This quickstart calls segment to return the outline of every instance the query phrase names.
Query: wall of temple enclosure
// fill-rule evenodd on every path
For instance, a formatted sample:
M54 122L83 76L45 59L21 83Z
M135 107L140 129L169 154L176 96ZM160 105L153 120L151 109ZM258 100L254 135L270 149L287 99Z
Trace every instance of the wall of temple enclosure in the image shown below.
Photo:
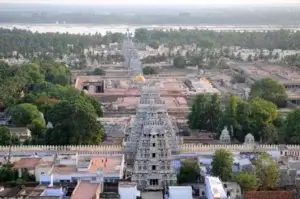
M32 153L33 152L73 152L84 153L99 154L104 153L102 154L111 153L113 154L118 153L123 153L123 146L119 145L101 145L103 146L95 145L71 145L67 146L37 145L28 145L24 146L0 146L0 153L3 152L28 152ZM226 149L230 151L239 152L237 151L244 152L251 152L258 151L262 152L266 151L275 150L300 151L300 145L285 145L281 147L280 145L212 145L190 144L184 144L180 146L180 153L193 153L207 151L214 151L218 149Z

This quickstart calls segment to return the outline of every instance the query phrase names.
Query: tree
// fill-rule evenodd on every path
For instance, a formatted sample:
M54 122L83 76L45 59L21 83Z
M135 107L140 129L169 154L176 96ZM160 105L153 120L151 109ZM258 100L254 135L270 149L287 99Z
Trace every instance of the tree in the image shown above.
M174 64L173 62L174 67L179 68L185 68L186 64L186 62L185 57L178 55L180 56L176 56L174 59Z
M102 142L103 134L102 125L97 120L97 113L93 106L89 103L82 97L69 101L62 101L54 105L48 112L47 120L53 124L53 128L47 130L46 135L46 143L54 145L60 145L91 144L99 144ZM56 139L59 137L61 139Z
M181 162L181 166L177 178L179 184L186 183L195 183L199 180L200 174L200 170L198 161L193 159L188 159Z
M263 190L271 190L277 187L279 179L279 164L273 159L271 155L264 153L262 153L256 158L254 163L255 171L257 177L260 181L261 183L261 187L259 187Z
M239 53L238 51L237 58L235 58L239 61L243 61L243 59L240 51Z
M9 164L4 164L0 166L0 182L7 182L14 181L17 177L17 172L13 169L13 165L8 163Z
M18 70L17 75L26 79L26 83L30 85L30 84L42 82L44 79L44 77L42 73L41 75L41 70L39 65L34 63L28 63L30 64L25 64L22 66L22 70Z
M146 75L150 75L157 74L157 71L152 67L146 66L148 67L144 67L143 70L143 74Z
M277 133L276 129L273 124L273 122L277 119L278 115L277 109L276 105L271 102L269 102L260 98L255 98L250 101L250 105L251 113L249 117L250 117L252 128L252 133L253 133L255 137L259 137L261 143L270 139L278 136Z
M36 105L25 103L24 104L20 104L14 107L12 110L11 117L12 115L12 121L15 125L23 127L28 125L32 123L32 121L38 118L41 118L41 115Z
M260 97L268 101L272 102L277 105L280 106L284 104L286 99L287 99L287 95L285 86L277 81L270 78L264 78L262 79L257 81L251 86L251 90L250 95L251 98Z
M29 126L28 124L28 128L30 129L32 136L33 137L40 137L42 136L44 131L46 127L45 120L44 122L43 118L37 118L33 120Z
M160 45L160 42L156 40L155 40L150 43L149 44L150 47L154 49L158 49Z
M188 117L188 123L190 128L192 129L196 129L212 131L216 132L218 128L219 124L219 120L222 114L220 96L217 94L199 94L201 95L197 95L194 101L192 106L191 111Z
M218 176L222 181L227 181L231 180L233 172L232 173L233 160L232 153L224 149L217 149L215 152L215 153L212 160L212 173L214 176Z
M93 107L98 117L102 117L103 116L103 112L101 104L97 99L91 96L85 95L83 92L83 97L85 98L86 102L91 104Z
M4 126L0 126L0 145L4 146L9 145L19 145L20 143L20 141L18 137L12 135L10 132L9 128Z
M233 75L231 82L234 83L245 83L247 78L247 76L245 74L241 73L237 73Z
M94 75L99 76L97 75L102 76L106 75L106 71L100 68L96 68L95 70L94 68L94 71L90 73L87 74L90 75Z
M41 70L42 72L45 76L45 80L54 84L58 84L64 86L70 85L71 81L71 73L70 71L64 64L52 61L39 61L41 66Z
M239 97L235 96L231 96L226 106L222 116L219 128L220 131L224 126L230 127L228 129L231 135L234 135L235 130L240 128L239 124L238 123L237 113L238 111L238 105L244 101Z
M208 126L207 130L209 130L215 132L216 132L219 125L219 121L222 114L221 105L221 100L219 95L218 94L215 94L211 95L209 106L207 108L207 115L208 119L207 124L208 122Z
M134 33L135 38L138 42L145 43L147 43L149 41L150 37L150 33L147 29L141 28L135 30L135 35Z
M252 62L252 56L253 55L249 54L247 60L248 62Z
M256 52L253 59L254 61L258 61L258 56Z
M259 59L262 60L264 59L264 56L263 51L264 50L260 49Z
M235 176L235 178L237 182L241 187L241 188L244 192L247 191L253 190L257 190L260 185L259 180L254 173L249 172L245 171L243 171L239 173Z
M289 113L285 121L284 120L283 131L284 132L283 135L284 143L289 144L300 144L300 127L299 123L300 119L300 109L298 108L299 109L295 109L293 112Z

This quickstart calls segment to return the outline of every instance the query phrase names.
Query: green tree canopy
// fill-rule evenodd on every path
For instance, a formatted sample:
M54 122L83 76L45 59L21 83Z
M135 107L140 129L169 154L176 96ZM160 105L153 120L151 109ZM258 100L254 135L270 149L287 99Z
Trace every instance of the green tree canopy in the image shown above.
M179 184L184 183L194 183L198 181L200 176L200 170L198 161L193 159L188 159L181 162L181 166L177 178Z
M233 160L232 153L224 149L219 149L217 150L216 150L212 160L212 173L214 176L218 176L222 181L228 181L232 179L233 175L232 168L233 164Z
M150 75L157 74L157 70L156 72L155 68L147 66L148 67L144 67L143 70L143 74L146 75Z
M188 123L190 128L193 129L198 129L203 130L212 131L216 132L218 128L220 119L222 113L221 109L221 105L220 96L217 94L200 94L195 97L191 110L191 111L188 117Z
M176 56L174 59L173 63L174 67L179 68L185 68L186 66L186 61L185 57L181 56Z
M20 104L16 106L12 109L11 115L12 117L12 121L15 125L23 127L28 125L32 123L33 120L38 119L42 117L36 105L25 103L24 104Z
M87 74L89 75L102 76L106 75L106 71L104 69L100 68L95 68L97 69L93 69L95 70Z
M295 109L293 112L289 113L285 121L284 120L283 131L284 142L288 144L300 144L300 122L299 124L300 118L300 109L298 108L299 109Z
M277 118L278 116L277 109L276 105L271 102L263 100L264 99L259 98L255 98L250 101L250 105L251 111L250 117L252 125L253 134L258 138L259 137L261 141L265 141L272 137L276 137L277 132L276 131L276 127L275 129L273 123Z
M151 42L150 41L149 46L154 49L158 49L160 45L160 42L156 40L155 40Z
M244 171L243 171L239 173L235 176L235 178L237 182L241 187L242 190L244 191L257 190L260 185L259 179L257 178L255 174L250 172Z
M0 63L0 77L0 88L1 92L0 101L0 106L12 106L20 102L22 97L23 97L23 93L29 95L28 91L35 90L31 88L38 87L35 85L43 85L48 83L48 87L52 87L50 83L65 86L70 85L71 79L71 74L68 68L63 64L52 61L54 60L47 61L41 60L37 60L33 63L26 64L19 66L9 66L5 64ZM47 83L43 82L46 81Z
M150 38L150 34L148 30L147 32L147 29L141 28L140 29L136 29L135 32L134 37L135 35L135 39L139 42L143 43L147 43L148 42Z
M93 106L82 98L78 98L71 101L62 101L54 105L48 112L48 120L53 124L53 128L48 130L46 134L46 140L47 144L57 145L61 145L90 144L97 144L101 143L103 136L103 132L101 124L97 120L97 114ZM61 139L56 139L59 137Z
M277 81L270 78L265 78L255 82L251 87L250 97L252 98L259 97L271 102L279 106L283 104L287 98L287 95L286 90L283 84L282 84Z
M9 128L5 126L0 126L0 144L1 146L12 145L19 145L20 143L20 142L19 138L11 134Z
M232 95L229 99L225 107L220 123L220 130L225 126L230 127L228 129L231 135L232 134L233 134L232 130L234 131L238 129L240 129L240 125L239 125L237 116L238 114L238 107L242 102L243 104L243 100L239 97Z
M273 159L271 155L264 153L262 153L256 158L254 164L255 168L255 172L257 177L261 183L261 187L260 188L264 190L271 190L277 187L278 186L279 176L279 164Z
M89 96L75 88L70 86L67 86L55 85L51 83L47 82L43 82L43 83L33 85L28 94L32 96L30 102L38 105L39 109L43 110L43 108L47 108L46 104L50 105L59 102L60 100L64 100L68 101L72 100L76 98L84 98L85 101L91 104L94 108L99 117L103 115L102 111L101 104L95 97ZM44 113L47 118L47 115L45 111Z
M256 140L260 140L262 142L273 143L278 140L278 129L276 128L278 125L278 118L277 107L272 103L268 101L264 100L260 98L254 98L249 101L245 101L240 98L235 96L231 96L228 101L223 112L220 123L219 128L220 132L224 126L229 126L228 130L233 137L243 143L245 137L248 133L252 133L255 136Z
M63 64L55 62L51 59L36 59L34 63L26 64L19 66L10 66L0 63L0 80L1 82L0 87L1 91L0 102L0 107L10 107L12 119L13 123L19 126L28 127L32 133L32 140L28 140L26 144L45 144L45 138L48 139L47 143L55 143L55 135L59 135L60 130L67 132L64 140L57 143L77 143L74 139L78 139L78 143L101 143L102 137L102 130L100 122L96 122L96 118L102 116L102 108L100 102L96 99L70 86L71 74L68 68ZM45 122L52 121L55 108L57 115L61 114L64 118L68 118L71 114L77 110L81 110L81 112L87 111L86 126L82 125L88 133L84 131L82 135L79 133L74 135L71 141L73 135L69 137L68 133L76 127L70 122L69 126L66 123L57 125L45 135L46 126ZM57 110L57 104L63 103L73 102L66 107L67 114L60 113L59 107ZM81 119L75 113L74 118ZM42 117L41 113L45 116L45 121ZM81 120L76 122L80 124ZM95 134L89 134L90 131ZM90 136L88 140L86 136ZM69 131L64 129L69 128ZM4 134L4 137L9 134ZM60 122L56 121L57 124ZM68 121L72 122L73 120Z
M41 61L40 63L41 67L41 70L45 77L45 80L54 84L58 84L64 86L70 85L71 81L71 73L70 71L64 64L56 62L50 61L52 62L45 62Z
M13 169L13 165L11 164L4 164L0 166L0 182L8 182L13 181L17 179L17 172Z

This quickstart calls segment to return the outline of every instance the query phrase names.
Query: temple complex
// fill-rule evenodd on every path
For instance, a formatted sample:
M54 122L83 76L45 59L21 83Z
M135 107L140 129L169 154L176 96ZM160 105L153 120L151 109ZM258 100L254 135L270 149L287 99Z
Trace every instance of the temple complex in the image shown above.
M132 162L134 163L132 175L132 181L136 182L139 188L145 190L158 190L163 188L168 185L176 184L176 174L173 165L172 155L178 154L179 148L176 133L166 110L164 101L160 99L159 92L155 87L149 86L145 86L143 89L143 93L141 96L140 101L136 115L136 120L127 140L125 156L128 164Z
M18 170L18 175L22 175L22 171L28 171L35 175L35 180L41 184L49 184L65 182L78 182L78 187L75 188L73 193L81 199L87 196L84 192L92 192L87 187L93 188L95 194L99 196L100 185L105 184L108 196L111 191L108 185L119 183L119 192L126 187L135 199L137 190L148 192L162 190L166 192L169 186L177 186L177 174L183 159L192 158L198 161L202 174L205 168L210 168L212 159L216 150L225 149L232 152L234 160L233 171L241 171L251 165L250 157L259 152L264 152L270 154L277 159L295 157L300 159L300 146L288 145L265 145L256 143L254 136L250 133L245 136L244 143L232 144L236 142L229 133L230 127L224 127L220 134L211 132L194 130L195 132L188 131L187 118L189 111L188 99L200 93L218 93L217 89L212 85L208 79L196 77L163 77L155 76L147 77L143 76L142 64L133 43L128 36L123 45L123 51L125 59L124 66L128 72L127 77L79 76L76 80L74 87L101 100L104 116L97 119L103 126L105 137L102 145L56 146L29 146L24 145L16 146L0 146L0 163L10 161L14 163L14 168ZM47 122L47 128L53 128L52 122ZM185 135L186 130L189 135Z
M172 154L178 153L178 139L176 135L176 131L179 132L174 125L168 114L165 102L160 97L158 89L154 86L149 85L145 85L142 89L142 94L137 108L135 120L133 124L126 140L126 150L127 154L126 159L128 164L132 163L136 155L139 144L138 143L144 135L150 136L149 131L147 134L147 128L154 128L159 132L163 133L164 138L170 147Z

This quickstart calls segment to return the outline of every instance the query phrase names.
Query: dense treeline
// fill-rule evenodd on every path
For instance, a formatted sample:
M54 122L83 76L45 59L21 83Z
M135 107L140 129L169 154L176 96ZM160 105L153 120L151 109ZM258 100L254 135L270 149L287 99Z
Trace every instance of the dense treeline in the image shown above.
M161 43L166 43L172 45L179 45L196 43L201 47L209 48L213 47L232 46L240 46L245 48L256 49L300 49L300 31L295 32L288 30L269 31L259 32L238 32L236 31L220 32L209 30L189 30L185 29L164 31L162 30L155 30L137 29L135 32L135 39L139 42L148 43L152 43L153 41L157 41Z
M1 92L0 99L0 108L8 110L11 119L12 125L29 128L32 133L32 138L27 140L24 144L46 144L57 145L80 144L98 144L102 142L103 134L101 123L97 121L98 117L102 116L102 111L100 103L95 99L78 90L71 86L71 74L68 68L63 64L55 62L51 60L36 60L32 63L26 64L19 66L9 66L1 61L0 66L0 88ZM13 139L13 143L7 142L7 137L11 137L7 128L0 129L2 133L0 133L0 145L16 144L18 142Z
M269 78L264 78L254 83L251 88L249 99L244 99L235 96L231 96L224 108L218 94L210 95L212 94L201 94L196 97L192 106L188 119L188 123L190 128L210 131L215 132L221 132L224 127L227 126L232 139L238 140L239 142L243 142L246 135L250 133L261 143L282 143L286 136L286 134L281 132L287 132L288 128L284 128L284 123L292 121L288 120L284 121L278 114L276 105L281 105L286 100L287 96L285 87L278 82ZM292 131L298 127L294 124L290 129L290 134L296 133ZM296 136L300 137L300 134ZM291 143L290 141L285 143Z
M113 42L121 42L123 39L123 35L120 33L108 33L105 35L98 34L92 35L88 35L70 34L66 33L62 34L58 33L34 33L30 31L17 29L10 30L0 28L0 56L8 57L11 56L12 51L17 51L26 57L32 56L34 52L47 53L45 52L52 53L58 56L64 54L70 53L74 53L78 54L83 52L83 49L92 46L102 45L102 44L106 45Z
M187 30L185 29L165 31L161 30L155 30L137 29L135 33L135 39L137 42L146 43L151 45L155 44L156 48L160 44L169 44L171 48L177 45L191 44L195 43L201 47L209 48L227 46L241 46L245 48L260 49L266 48L269 49L300 49L300 31L294 32L287 30L256 32L238 32L234 31L226 32L221 32L206 30ZM108 33L105 35L98 34L92 35L88 35L52 33L34 33L29 31L16 29L10 30L0 28L0 57L8 57L12 56L12 52L16 51L26 57L31 58L36 52L45 53L52 53L54 57L60 57L65 54L69 54L73 53L82 56L83 50L85 48L98 46L103 44L106 45L110 43L117 42L121 43L124 38L124 35L120 33ZM98 53L94 59L98 60L98 61L103 59L102 55ZM165 55L161 55L161 60L165 60ZM143 62L148 63L146 58Z
M262 24L266 25L275 24L279 24L284 25L289 24L293 25L300 24L299 17L300 19L300 13L298 8L274 8L276 7L268 9L260 9L256 8L254 12L253 9L235 8L208 10L202 9L194 13L164 14L160 13L130 14L115 13L107 14L98 14L95 12L83 13L85 12L37 12L31 12L3 11L0 14L0 22L11 23L55 23L57 20L62 21L66 21L67 23L112 24L176 24L188 24L192 25L199 24L238 24L236 25L247 24L251 25L256 24Z

